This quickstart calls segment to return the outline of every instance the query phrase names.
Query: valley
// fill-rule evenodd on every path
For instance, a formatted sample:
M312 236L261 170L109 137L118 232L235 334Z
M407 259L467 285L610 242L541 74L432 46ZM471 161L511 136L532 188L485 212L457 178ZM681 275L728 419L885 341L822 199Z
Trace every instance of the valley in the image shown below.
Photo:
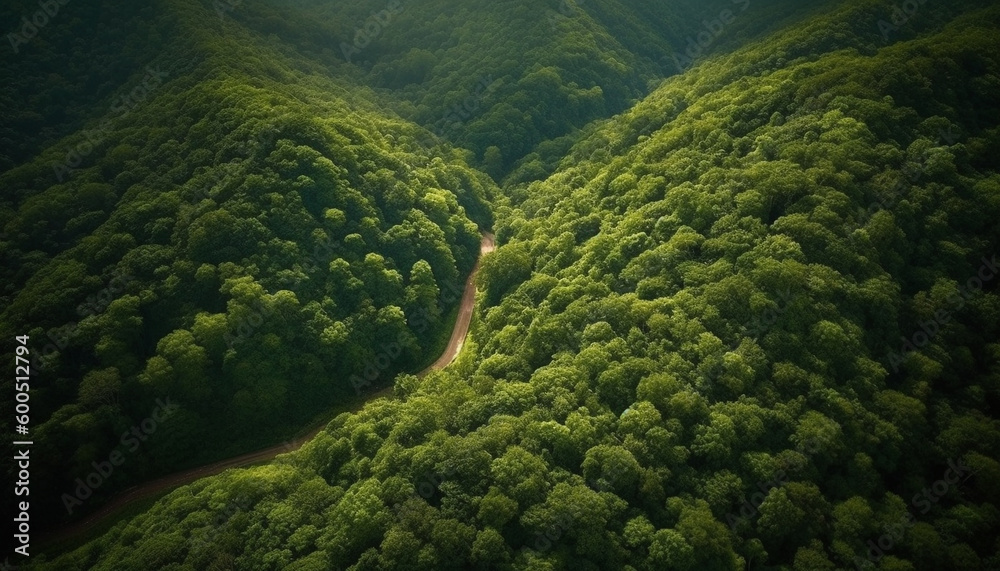
M944 3L737 1L548 0L544 2L316 0L160 0L133 6L110 0L65 4L31 35L20 30L40 5L14 0L0 10L17 43L1 63L0 177L0 325L9 362L30 352L30 389L0 384L0 430L31 439L31 557L10 551L9 563L28 569L548 569L972 570L1000 568L1000 420L1000 311L995 258L1000 240L1000 105L1000 9L984 0ZM30 421L14 423L19 392L30 396Z

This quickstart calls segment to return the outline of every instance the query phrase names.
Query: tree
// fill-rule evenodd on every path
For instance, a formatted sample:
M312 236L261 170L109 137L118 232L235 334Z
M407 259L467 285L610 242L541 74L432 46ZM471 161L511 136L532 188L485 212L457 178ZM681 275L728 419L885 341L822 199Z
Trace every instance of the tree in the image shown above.
M702 500L678 503L677 498L670 498L668 502L668 508L675 512L679 506L678 524L674 528L694 551L695 569L741 569L744 565L742 560L732 549L732 537L730 529L712 517L708 504ZM686 550L672 538L671 543L679 554L683 554Z
M478 532L471 548L470 561L479 569L485 570L500 569L510 561L510 554L502 536L496 529L487 528Z
M376 306L380 307L391 304L402 298L403 288L403 280L401 275L395 270L387 267L386 259L378 254L370 253L365 256L360 272L360 278L364 285L365 290L371 297Z
M207 381L206 369L209 363L206 350L197 343L192 333L185 329L178 329L163 337L157 345L157 354L150 358L144 371L140 376L140 381L154 387L162 394L185 394L185 400L205 406L206 400L212 392L212 387Z
M119 406L119 395L122 384L118 368L111 367L103 370L93 370L86 375L80 384L79 391L79 402L88 408L95 409L101 406L109 406L115 408Z
M496 305L504 295L508 293L516 286L530 277L532 265L527 245L521 243L510 246L502 246L482 260L478 280L479 286L486 292L488 305Z
M425 327L429 323L436 322L440 315L440 309L437 302L440 292L430 265L425 260L417 260L411 269L408 283L404 295L404 310L415 333L419 335L423 330L417 331L417 322L423 322ZM420 319L415 319L418 315Z
M695 568L694 548L687 542L682 534L672 529L661 529L654 534L649 549L649 563L652 568L667 569L675 569L679 571L684 571Z
M477 517L482 524L496 530L502 530L506 524L516 518L518 511L518 503L501 492L496 487L491 487L489 492L481 498Z
M517 501L519 505L524 506L541 501L549 487L547 479L548 467L542 459L518 446L512 446L501 456L494 460L491 467L491 477L501 492Z
M794 560L794 571L810 571L814 570L831 571L836 570L836 565L828 559L824 551L822 543L817 540L813 540L808 547L800 547L796 552Z
M634 456L627 450L618 446L599 445L587 451L581 467L583 476L590 486L597 490L612 492L626 499L634 497L639 478L640 467Z

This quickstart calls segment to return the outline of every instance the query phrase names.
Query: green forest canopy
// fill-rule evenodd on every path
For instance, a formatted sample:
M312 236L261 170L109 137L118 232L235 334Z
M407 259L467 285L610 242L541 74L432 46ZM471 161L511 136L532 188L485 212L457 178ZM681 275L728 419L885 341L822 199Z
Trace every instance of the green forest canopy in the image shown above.
M306 419L351 391L350 378L386 344L404 338L411 349L383 378L416 365L427 340L415 332L413 315L441 316L446 285L460 283L476 257L479 229L493 226L501 247L482 262L479 314L462 360L423 379L398 375L394 399L378 399L356 414L341 414L301 450L266 466L232 471L179 488L144 512L70 554L34 559L39 569L615 568L650 569L985 569L1000 566L999 464L1000 302L996 290L1000 182L991 153L998 147L998 9L983 1L925 6L903 23L879 2L827 3L775 30L764 23L775 2L744 19L745 31L713 44L719 53L659 82L652 64L698 26L697 17L678 11L673 29L635 28L664 42L642 53L636 40L614 34L645 14L627 4L589 0L551 20L506 4L475 4L437 22L441 36L385 31L352 69L312 31L364 20L360 2L341 21L308 2L298 2L289 18L315 14L310 27L292 28L264 4L235 5L220 18L183 1L161 5L162 18L192 32L175 48L193 53L169 78L66 183L51 184L51 164L85 139L79 132L0 178L15 194L4 213L4 267L12 284L2 322L6 331L31 322L40 338L52 327L76 322L68 345L46 360L32 398L51 416L38 430L54 473L79 474L164 392L178 395L183 422L169 423L120 477L123 484L190 459L191 444L220 426L256 437ZM592 67L571 68L598 83L577 82L522 55L523 71L496 71L477 112L448 143L427 149L427 133L461 79L434 81L437 65L474 70L474 55L426 50L456 34L484 53L497 41L473 32L509 11L536 26L589 26L616 41ZM501 116L512 154L477 147ZM602 93L600 106L566 106L583 92ZM483 76L455 70L472 90ZM549 155L514 163L550 142ZM542 107L526 118L523 101ZM532 117L557 121L539 130ZM625 90L613 96L602 80Z

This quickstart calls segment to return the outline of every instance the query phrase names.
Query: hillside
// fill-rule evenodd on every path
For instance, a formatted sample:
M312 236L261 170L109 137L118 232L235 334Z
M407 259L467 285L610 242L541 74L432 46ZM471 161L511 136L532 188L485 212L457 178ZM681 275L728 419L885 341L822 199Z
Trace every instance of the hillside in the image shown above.
M362 0L332 3L315 0L298 0L289 7L287 1L240 5L226 14L238 23L281 42L285 48L311 61L320 62L373 88L402 115L430 129L436 141L449 141L472 152L472 162L498 180L522 165L521 179L542 176L590 122L623 111L648 92L648 86L691 66L683 52L709 21L713 27L711 43L692 52L696 59L739 44L791 20L808 9L790 0L726 0L710 8L678 3L651 3L634 0L551 0L535 3L472 1L457 6L445 0L374 2ZM734 13L725 25L715 23L724 10Z
M497 189L489 178L469 168L458 155L433 157L416 142L423 131L375 105L366 90L302 69L234 26L220 36L196 23L205 13L178 12L164 17L186 39L153 56L112 98L126 97L130 104L96 119L29 162L0 175L5 194L2 253L6 297L0 323L4 335L26 334L32 337L32 418L40 448L35 466L38 489L53 490L35 503L40 522L75 516L132 482L288 438L323 410L374 387L390 384L393 373L424 364L429 346L451 329L445 321L479 252L479 228L492 225L486 201ZM107 459L117 450L130 460L90 497L74 481L93 472L92 462ZM162 400L173 404L170 420L131 437L118 437L153 414ZM13 386L5 386L5 402L12 402Z
M530 180L553 168L583 127L627 105L664 71L659 64L704 10L647 8L621 3L546 6L531 14L515 6L481 2L455 14L440 5L372 11L376 30L358 53L336 40L356 32L349 23L365 21L368 4L163 1L124 8L109 0L86 10L66 4L39 31L25 25L2 69L15 80L5 86L5 145L2 200L0 253L5 280L0 329L34 339L32 418L45 442L39 480L43 489L61 490L40 500L42 528L96 509L106 497L138 481L283 441L324 412L423 364L446 331L457 293L473 261L479 230L491 226L490 202L499 189L482 171L486 149L472 139L496 142L507 158L484 168L497 177L542 139L550 147L524 158L516 178ZM179 413L148 446L136 447L147 435L121 436L155 412L157 398L180 404ZM781 1L758 5L730 28L734 35L766 29ZM98 487L77 485L116 450L129 452L130 462ZM391 79L389 69L420 69L410 56L436 46L434 64L420 81ZM12 22L36 9L22 1L4 7ZM462 102L461 116L450 114L456 100ZM446 16L428 22L428 9ZM530 58L514 55L530 46ZM566 105L580 96L590 103ZM544 12L544 27L532 19Z

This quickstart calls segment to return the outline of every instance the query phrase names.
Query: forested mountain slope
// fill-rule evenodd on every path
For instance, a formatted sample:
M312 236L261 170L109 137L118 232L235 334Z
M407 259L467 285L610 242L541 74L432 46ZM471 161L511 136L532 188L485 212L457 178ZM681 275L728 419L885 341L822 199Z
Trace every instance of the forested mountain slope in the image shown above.
M143 57L141 69L104 100L109 110L46 149L37 158L1 175L4 301L0 329L7 338L28 334L32 338L31 421L37 443L33 484L46 492L33 500L37 527L93 508L101 498L139 480L291 437L319 412L375 386L390 384L394 373L424 364L433 343L450 329L446 319L479 252L479 228L492 225L487 201L497 189L492 181L443 147L435 157L416 142L426 132L378 106L372 93L288 59L245 30L218 21L214 12L196 3L179 2L162 18L178 39ZM84 480L115 453L128 460L109 477ZM13 402L12 384L4 384L4 402Z
M482 308L466 353L455 366L421 380L405 375L396 378L397 400L377 400L358 414L342 414L303 449L268 466L230 472L186 486L84 548L36 567L58 569L747 569L991 569L1000 567L1000 422L1000 302L996 256L1000 240L1000 176L997 172L1000 9L983 2L926 5L890 29L892 6L853 1L839 5L761 41L698 64L576 144L547 180L507 188L494 209L499 249L482 262Z
M477 226L489 227L493 183L471 163L499 177L520 160L515 179L535 179L556 164L585 125L626 107L660 77L681 71L673 52L719 10L680 5L656 7L623 0L537 5L479 2L451 11L444 2L390 3L373 11L371 3L162 0L143 6L107 1L44 7L24 1L3 5L4 22L25 19L9 38L13 57L3 59L3 105L0 216L4 284L0 330L32 335L35 352L32 416L46 442L39 477L42 488L62 490L44 497L45 521L90 510L108 495L141 479L282 439L328 405L419 363L432 345L476 252ZM739 16L704 52L740 43L787 17L789 1L729 5ZM157 397L182 402L181 412L149 443L120 435L153 413ZM95 489L75 485L94 471L92 463L126 447L138 456ZM429 128L430 133L396 116L390 109Z
M0 19L5 25L4 57L0 59L0 77L5 78L0 88L0 173L32 159L42 149L80 128L88 117L106 112L115 91L148 62L150 50L166 47L169 39L178 37L176 21L166 17L161 3L133 3L106 1L55 3L24 0L9 0L0 5Z
M652 3L636 0L549 0L542 2L501 2L478 0L457 4L447 0L345 1L297 0L290 8L287 2L277 0L259 4L241 4L227 13L234 21L275 38L308 59L321 62L379 90L401 114L429 128L438 137L473 151L473 161L498 180L522 160L521 178L537 177L568 149L571 140L559 141L593 121L622 111L648 92L647 86L690 66L683 53L709 22L711 41L694 51L695 58L739 44L813 7L786 0L724 0L708 6L686 3ZM716 22L724 10L731 13L727 23Z

